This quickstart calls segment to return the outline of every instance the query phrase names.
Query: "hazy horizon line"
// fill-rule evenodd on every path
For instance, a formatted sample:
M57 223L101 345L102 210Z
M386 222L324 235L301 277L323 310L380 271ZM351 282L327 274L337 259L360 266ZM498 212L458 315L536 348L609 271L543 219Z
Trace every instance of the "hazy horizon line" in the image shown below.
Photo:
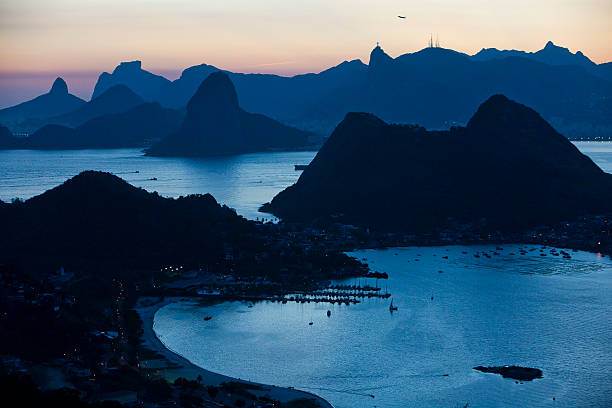
M233 67L229 66L221 69L222 63L210 63L205 61L191 65L187 65L182 68L176 66L172 67L167 66L161 67L157 66L145 67L146 59L137 57L124 59L117 61L112 69L85 69L79 70L71 69L27 70L4 70L0 67L0 76L21 75L33 75L50 74L61 72L69 75L90 74L101 74L105 72L111 73L119 64L126 62L139 61L143 63L143 70L159 75L165 76L168 80L175 75L177 79L183 71L191 67L204 64L216 67L221 70L247 74L253 73L258 74L266 74L290 77L297 75L313 73L319 73L343 63L358 60L367 65L363 58L358 57L354 58L346 57L334 65L322 65L315 69L311 67L297 68L286 73L264 72L255 69L276 66L284 66L299 62L294 59L260 63L251 66ZM451 48L441 47L435 47L437 48L455 51L472 57L482 50L489 49L496 49L500 51L516 51L530 53L534 53L543 49L545 45L535 50L525 50L514 48L511 49L491 47L484 47L473 53L466 52ZM425 46L424 47L413 51L408 51L401 53L396 56L392 56L389 52L385 51L385 53L394 59L403 55L415 53L431 47ZM588 59L598 65L604 64L612 62L612 55L609 59L599 62L589 57L589 55L583 53ZM555 46L566 48L574 54L582 50L573 51L567 47L553 42ZM254 68L256 71L249 71ZM384 50L384 46L379 46Z
M305 66L301 68L288 69L292 64L305 61L289 60L279 60L267 63L262 63L251 66L234 66L230 62L227 67L223 62L203 62L176 67L147 67L145 59L137 58L127 58L101 69L87 69L77 70L73 69L25 70L0 70L0 94L3 94L9 98L0 101L0 110L29 100L44 93L48 92L55 78L60 77L64 79L68 86L69 92L85 100L90 100L98 77L105 72L112 72L121 62L139 61L143 63L143 70L163 77L171 81L178 79L183 71L191 67L204 64L212 66L224 71L247 74L263 74L287 77L310 74L317 74L346 62L358 60L367 66L369 54L365 58L361 57L338 59L334 62L317 64L316 66ZM545 47L546 43L534 50L505 49L493 47L483 47L478 51L472 53L460 51L451 48L439 47L471 56L484 49L497 49L501 51L521 51L529 53L537 52ZM430 48L426 46L419 49L398 53L395 57L384 51L394 59L403 55L415 53ZM265 68L278 67L285 68L272 73ZM600 62L591 59L588 55L583 54L597 65L608 63L612 61ZM574 54L580 50L573 51L568 48L553 42L557 46L567 49ZM21 86L18 82L34 80L35 84L28 82ZM384 50L382 43L380 47ZM20 95L16 95L19 90Z

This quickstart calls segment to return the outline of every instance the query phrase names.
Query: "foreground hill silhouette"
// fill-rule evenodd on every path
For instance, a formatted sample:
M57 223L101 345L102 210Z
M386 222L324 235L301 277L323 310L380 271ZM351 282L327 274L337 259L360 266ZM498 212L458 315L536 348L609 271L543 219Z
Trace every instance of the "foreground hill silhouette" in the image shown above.
M205 79L187 106L187 114L179 130L153 146L147 151L147 155L162 156L209 156L237 154L275 149L286 149L299 148L308 145L308 133L281 124L265 116L246 112L239 107L237 94L229 77L224 72L215 72Z
M27 138L7 137L0 136L0 149L25 149L48 150L144 147L164 137L168 134L177 130L184 116L180 111L161 107L158 103L144 103L125 112L103 115L90 120L75 128L53 124L45 125Z
M416 230L462 223L475 223L485 228L513 229L570 218L586 213L599 213L612 210L612 175L606 174L564 137L558 133L533 110L497 94L483 103L465 128L457 127L447 131L429 131L417 126L389 125L371 114L351 113L338 126L296 183L280 193L262 209L289 221L304 221L331 216L344 222L387 230Z
M61 78L57 78L54 82L49 92L33 99L11 107L0 110L0 123L2 123L10 128L14 128L19 123L27 119L44 119L63 114L74 110L85 103L83 100L69 93L66 82Z
M252 225L227 207L221 207L210 194L173 199L163 197L132 186L110 173L87 171L76 176L57 187L29 200L0 206L0 220L4 233L0 239L0 255L4 263L26 265L34 270L39 267L51 271L63 266L72 270L93 269L108 275L121 271L140 272L166 265L213 265L223 258L224 244L236 242L238 236L252 229Z
M402 123L419 123L429 128L446 129L453 125L465 125L480 103L492 94L499 93L532 107L566 136L572 138L612 138L612 71L609 64L595 64L580 52L573 53L550 42L538 52L484 50L473 56L442 48L429 48L392 58L379 47L374 48L368 65L358 60L347 61L319 73L283 77L276 75L228 73L240 97L241 107L250 112L260 113L287 124L327 136L349 111L371 112L386 121ZM186 69L178 80L160 85L151 83L150 93L159 93L157 100L165 107L182 108L195 93L202 81L219 68L203 64ZM124 84L134 90L141 86L141 82L125 80ZM103 91L103 85L96 86Z

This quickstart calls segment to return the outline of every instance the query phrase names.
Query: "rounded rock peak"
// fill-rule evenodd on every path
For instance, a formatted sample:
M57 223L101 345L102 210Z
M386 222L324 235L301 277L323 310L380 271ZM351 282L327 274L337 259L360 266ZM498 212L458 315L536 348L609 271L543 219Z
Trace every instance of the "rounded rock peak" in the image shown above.
M557 46L552 42L552 41L548 41L545 46L545 48L553 48Z
M58 94L68 94L68 88L66 83L61 77L57 77L59 78L56 78L49 92L49 93Z
M210 74L207 78L203 80L197 91L187 105L188 112L194 108L198 109L203 106L214 105L220 105L235 108L239 106L237 94L234 86L229 76L225 72L217 71Z

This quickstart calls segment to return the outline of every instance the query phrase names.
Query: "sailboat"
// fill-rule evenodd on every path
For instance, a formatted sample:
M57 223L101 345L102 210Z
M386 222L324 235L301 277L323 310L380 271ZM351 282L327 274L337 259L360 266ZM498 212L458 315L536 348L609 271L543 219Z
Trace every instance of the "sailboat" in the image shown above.
M391 298L391 304L390 302L389 311L391 312L399 310L397 306L393 306L393 301Z

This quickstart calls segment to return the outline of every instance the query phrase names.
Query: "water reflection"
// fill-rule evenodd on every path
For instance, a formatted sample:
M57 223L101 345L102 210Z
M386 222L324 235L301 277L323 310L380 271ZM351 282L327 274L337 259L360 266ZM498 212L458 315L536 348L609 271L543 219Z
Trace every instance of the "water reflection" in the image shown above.
M0 151L0 199L7 201L15 197L26 198L42 193L84 170L98 170L111 172L123 178L130 183L165 196L176 197L183 195L210 193L220 202L236 209L238 213L252 219L271 216L256 211L262 204L269 201L282 189L295 182L301 173L294 170L294 164L308 164L316 152L289 152L263 153L213 158L170 158L144 157L139 149L118 149L110 150L52 151Z
M571 259L555 256L539 257L541 247L521 246L528 250L522 256L518 246L505 246L503 251L488 247L406 248L387 251L367 250L354 253L357 258L365 258L372 268L389 273L388 288L399 311L389 313L389 299L366 299L356 305L258 303L251 307L244 303L232 302L204 308L196 304L174 304L161 309L156 316L155 329L164 343L202 367L229 375L267 383L297 387L318 393L338 407L456 407L469 403L471 407L550 406L554 395L556 406L606 406L610 393L608 369L612 361L609 345L612 338L612 262L595 254L572 251ZM513 364L543 369L545 378L520 385L496 375L474 372L475 365L500 365ZM375 285L375 280L350 280L347 284ZM499 254L474 259L474 253ZM206 323L202 316L214 316Z

